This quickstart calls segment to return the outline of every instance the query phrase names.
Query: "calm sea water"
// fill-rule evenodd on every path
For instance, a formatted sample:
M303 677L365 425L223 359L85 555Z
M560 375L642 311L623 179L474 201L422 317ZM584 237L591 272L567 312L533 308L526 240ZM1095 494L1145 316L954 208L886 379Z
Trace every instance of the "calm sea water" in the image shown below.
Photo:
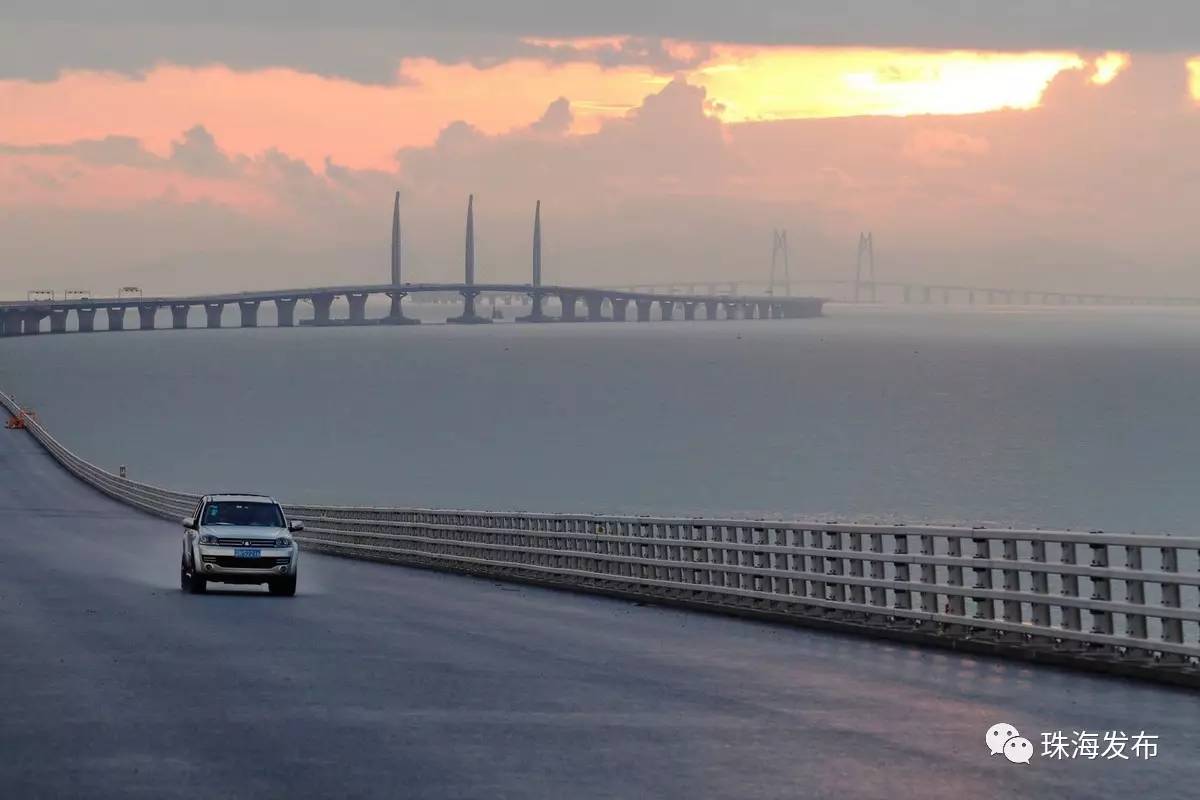
M160 485L196 491L261 490L291 501L557 511L705 514L1193 532L1200 527L1200 313L1138 310L918 311L835 308L818 320L527 326L232 330L47 336L0 341L0 385L36 411L58 438L93 461Z

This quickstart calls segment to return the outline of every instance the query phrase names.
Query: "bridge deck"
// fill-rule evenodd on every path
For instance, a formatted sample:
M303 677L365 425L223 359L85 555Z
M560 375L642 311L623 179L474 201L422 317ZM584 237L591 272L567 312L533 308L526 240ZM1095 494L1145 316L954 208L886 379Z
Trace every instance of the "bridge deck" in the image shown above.
M120 505L67 476L26 434L0 431L0 747L0 783L9 797L274 797L853 797L857 798L1092 797L1102 785L1107 796L1182 797L1198 779L1200 698L1183 690L971 658L841 636L397 567L305 555L299 595L293 600L219 589L207 597L184 596L175 586L178 530ZM987 755L982 734L997 721L1010 722L1036 743L1038 731L1112 729L1160 734L1160 755L1152 761L1044 761L1021 767Z

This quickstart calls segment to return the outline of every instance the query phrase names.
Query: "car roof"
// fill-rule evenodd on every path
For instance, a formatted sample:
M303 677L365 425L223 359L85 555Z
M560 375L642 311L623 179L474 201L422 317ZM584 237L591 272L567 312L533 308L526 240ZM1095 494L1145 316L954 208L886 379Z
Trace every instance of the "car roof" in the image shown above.
M220 493L218 494L210 494L205 496L205 500L224 501L263 502L276 503L274 499L265 495L241 493Z

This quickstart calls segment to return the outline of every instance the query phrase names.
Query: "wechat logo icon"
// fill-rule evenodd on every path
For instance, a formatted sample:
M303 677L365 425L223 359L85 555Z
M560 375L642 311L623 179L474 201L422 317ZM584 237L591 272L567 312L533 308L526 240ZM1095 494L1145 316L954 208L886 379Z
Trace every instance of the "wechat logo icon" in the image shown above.
M1028 764L1033 755L1033 746L1029 740L1021 736L1015 726L1008 723L998 723L991 726L985 734L985 739L990 755L1003 754L1006 759L1013 763Z

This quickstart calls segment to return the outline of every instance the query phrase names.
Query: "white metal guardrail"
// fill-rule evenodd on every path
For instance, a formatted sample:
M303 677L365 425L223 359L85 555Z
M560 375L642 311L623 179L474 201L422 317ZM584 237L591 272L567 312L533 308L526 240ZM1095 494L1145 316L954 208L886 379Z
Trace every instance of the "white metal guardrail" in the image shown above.
M481 512L445 510L289 505L286 513L307 524L300 541L309 549L351 557L394 562L664 601L766 618L783 619L965 649L1200 685L1200 537L1125 535L1064 531L836 524L832 523ZM191 514L199 497L124 479L83 460L55 440L35 419L25 427L67 470L104 493L144 511L173 520ZM13 399L0 392L0 402L14 415L21 411Z

